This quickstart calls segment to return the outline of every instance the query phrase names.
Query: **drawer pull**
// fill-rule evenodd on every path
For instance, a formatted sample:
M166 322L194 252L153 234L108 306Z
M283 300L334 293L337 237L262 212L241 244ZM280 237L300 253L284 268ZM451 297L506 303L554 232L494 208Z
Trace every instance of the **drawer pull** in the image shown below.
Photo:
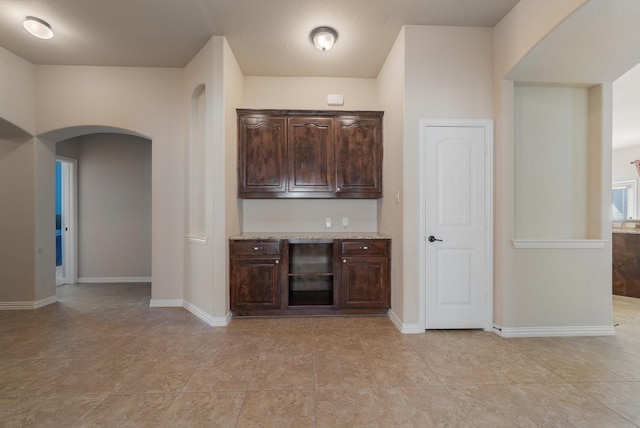
M253 246L253 250L255 251L262 250L262 247L255 246L254 248Z
M275 260L275 264L279 264L281 262L279 260Z
M364 246L362 247L361 248L361 249L366 250L370 249L369 248L368 246Z
M342 262L344 263L347 263L347 260L345 259L344 258Z

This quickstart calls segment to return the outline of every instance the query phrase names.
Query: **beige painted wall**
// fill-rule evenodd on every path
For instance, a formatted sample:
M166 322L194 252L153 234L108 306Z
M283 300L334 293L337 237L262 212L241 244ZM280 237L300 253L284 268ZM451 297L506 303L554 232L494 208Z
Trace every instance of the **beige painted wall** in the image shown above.
M135 132L149 137L153 143L152 162L152 299L182 299L183 269L184 209L184 124L183 105L180 101L182 69L61 66L36 66L36 87L38 95L36 111L37 132L57 141L55 136L65 134L64 128L78 126L114 127ZM40 196L53 201L53 190Z
M215 257L218 273L215 279L214 301L216 314L228 314L230 302L228 282L229 274L229 257L227 237L240 232L242 227L242 206L237 196L237 122L235 109L242 104L244 93L244 77L229 45L227 40L223 38L222 42L223 68L223 74L222 89L224 102L223 106L224 148L224 156L219 158L217 166L224 174L218 177L223 179L224 186L220 186L224 194L224 225L219 222L218 229L222 238L217 241Z
M0 227L0 239L2 243L0 247L0 302L21 301L35 301L35 228L35 190L34 152L36 143L34 138L27 141L13 141L0 138L0 199L2 203L0 207L1 218Z
M534 239L588 239L588 218L591 213L587 208L588 192L588 162L589 158L588 129L589 89L584 87L572 87L529 85L515 85L515 182L515 237Z
M343 200L272 200L245 199L240 201L242 216L242 228L244 232L263 231L294 232L306 231L313 232L331 231L332 232L357 231L376 232L378 224L376 200L361 200L357 201ZM244 76L244 94L242 108L271 109L366 110L379 110L378 90L376 79L319 78L249 77ZM344 107L327 106L327 94L343 94L345 101ZM349 228L342 227L342 217L349 217ZM330 229L325 228L325 218L332 218L332 225ZM385 197L388 197L385 176L383 184Z
M148 140L133 136L118 134L90 134L57 143L56 154L68 156L74 154L77 161L78 259L78 281L109 279L146 278L151 277L151 172L152 143Z
M403 175L398 172L403 170L404 111L405 91L405 31L403 27L397 38L377 78L379 96L381 109L385 111L383 132L384 146L384 153L383 172L385 191L385 197L378 201L378 231L391 235L392 239L391 268L391 309L401 320L405 318L404 314L403 247L403 222L404 190Z
M516 191L514 185L516 175L514 133L515 92L513 82L505 79L512 67L518 63L537 42L584 4L585 0L574 0L566 2L523 0L494 28L494 98L496 115L495 134L494 180L494 323L505 328L536 327L558 327L581 326L589 328L611 327L611 248L608 240L601 249L514 249ZM590 111L590 121L594 118L599 119L599 153L594 161L600 164L600 172L597 179L602 186L590 186L589 193L594 192L600 209L607 209L603 183L610 179L611 133L611 86L603 85L598 112ZM599 234L606 239L612 229L600 212ZM573 82L556 82L567 85Z
M42 259L48 255L40 253L37 257L36 240L36 186L35 165L37 148L41 143L32 137L35 130L35 86L34 81L35 67L23 59L0 47L0 128L0 216L0 239L3 243L0 247L0 302L32 302L37 299L55 295L55 279L52 293L42 296L41 280L42 270L38 274L38 286L36 286L36 257Z
M403 171L404 190L403 195L404 234L403 243L404 271L403 275L404 323L417 325L421 324L420 311L420 248L424 241L417 232L420 227L420 146L419 125L420 119L491 119L493 115L492 94L492 29L484 28L405 26L405 87Z
M36 101L34 79L35 81L35 66L27 61L1 47L0 48L0 118L12 123L33 135L35 132L35 108Z

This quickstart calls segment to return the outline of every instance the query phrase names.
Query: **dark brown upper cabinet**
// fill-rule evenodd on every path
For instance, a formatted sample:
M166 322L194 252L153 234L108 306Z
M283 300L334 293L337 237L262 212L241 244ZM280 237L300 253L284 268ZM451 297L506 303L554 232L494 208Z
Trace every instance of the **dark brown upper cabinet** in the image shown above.
M288 122L288 135L287 142L288 192L292 194L300 193L304 194L320 192L330 198L335 188L334 149L333 145L334 123L332 118L300 117L289 117Z
M263 114L254 114L252 115L239 117L238 126L238 192L240 197L251 197L251 195L272 195L268 197L276 197L284 195L287 189L287 173L285 161L286 139L286 119L282 117L274 117Z
M372 198L382 197L382 131L381 118L352 116L338 116L336 120L336 130L337 178L337 186L336 190L341 197L347 197Z
M382 122L383 112L371 111L317 111L295 110L254 110L238 109L238 197L246 198L382 198Z

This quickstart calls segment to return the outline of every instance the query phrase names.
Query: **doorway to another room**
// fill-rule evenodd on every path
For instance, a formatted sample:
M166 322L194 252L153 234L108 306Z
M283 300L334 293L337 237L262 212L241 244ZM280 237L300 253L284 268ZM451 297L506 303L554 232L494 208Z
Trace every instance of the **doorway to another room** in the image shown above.
M76 280L76 275L75 262L76 258L75 229L75 182L76 160L58 156L56 158L55 188L56 224L55 236L56 242L56 285L73 284Z

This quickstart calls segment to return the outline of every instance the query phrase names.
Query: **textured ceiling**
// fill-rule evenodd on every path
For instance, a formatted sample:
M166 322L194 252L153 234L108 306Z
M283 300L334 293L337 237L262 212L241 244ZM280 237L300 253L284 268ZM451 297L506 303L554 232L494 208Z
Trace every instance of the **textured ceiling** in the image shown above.
M403 25L494 26L519 0L200 0L0 0L0 46L35 64L182 67L188 63L213 34L226 37L245 75L283 76L376 77L380 68ZM308 35L315 26L331 25L339 32L339 39L333 50L323 53L313 48ZM21 26L26 15L36 16L50 23L56 35L51 41L40 41L27 34Z

